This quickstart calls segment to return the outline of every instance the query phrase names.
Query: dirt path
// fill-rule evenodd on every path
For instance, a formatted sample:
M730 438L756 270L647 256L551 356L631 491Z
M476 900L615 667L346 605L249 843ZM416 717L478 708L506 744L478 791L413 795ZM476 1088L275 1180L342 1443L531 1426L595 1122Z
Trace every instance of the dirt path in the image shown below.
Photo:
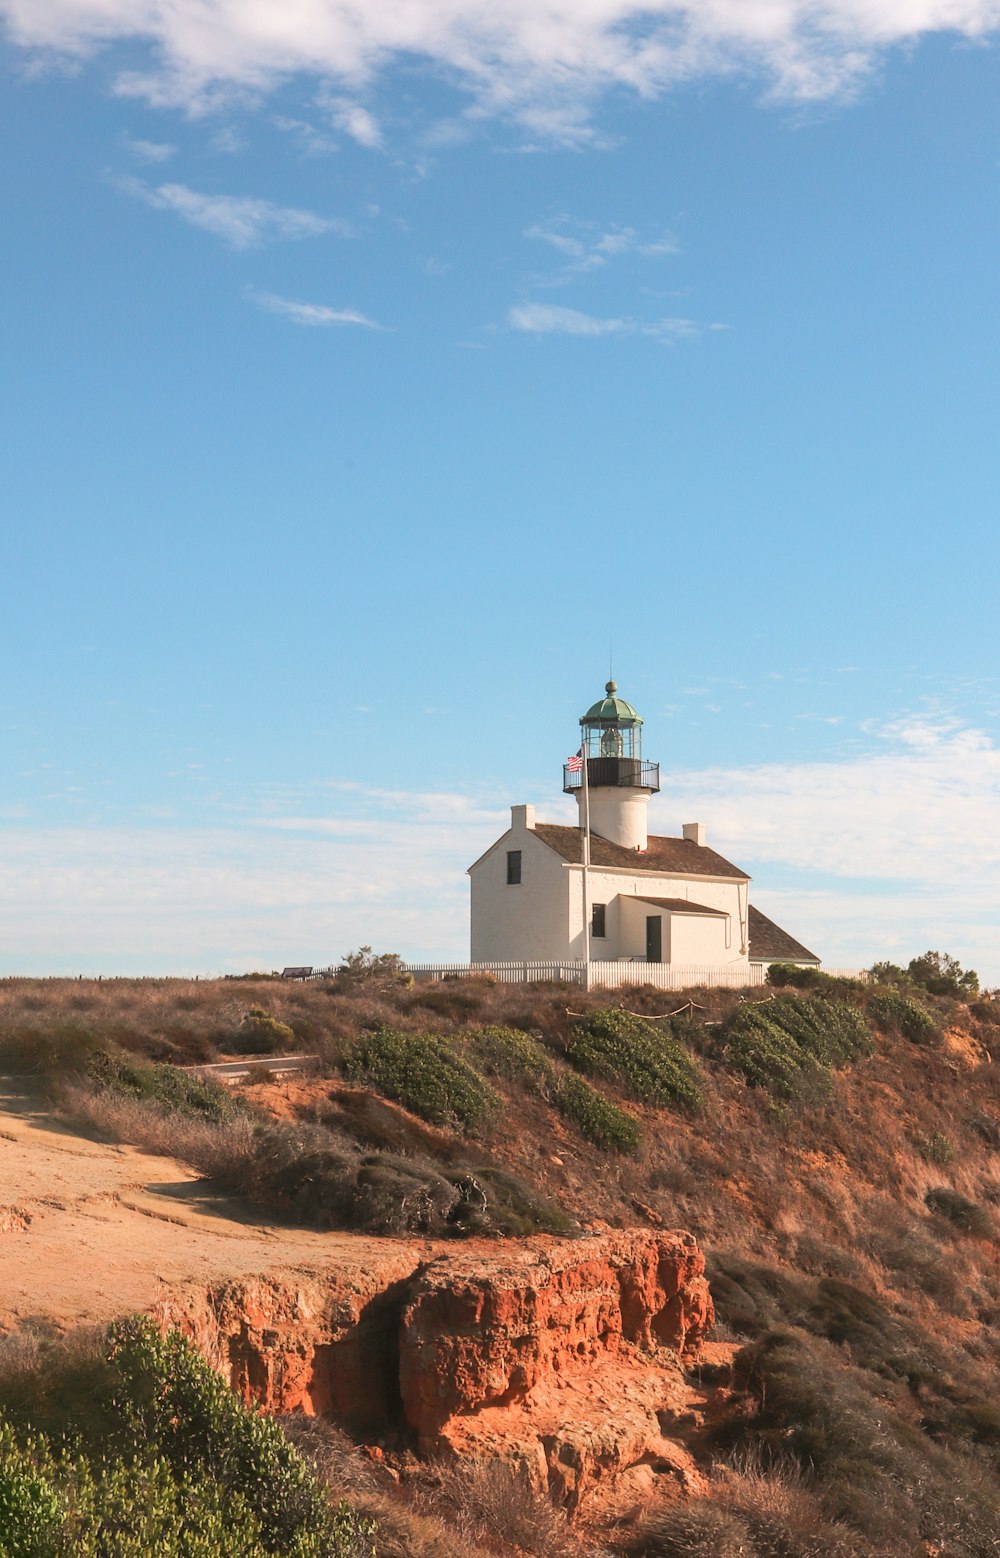
M11 1079L0 1079L0 1331L9 1331L41 1317L60 1326L103 1321L129 1310L147 1310L167 1286L300 1270L313 1275L335 1267L342 1276L397 1262L405 1249L408 1264L416 1265L439 1247L420 1240L396 1241L342 1233L320 1233L276 1226L256 1219L253 1210L209 1193L190 1168L131 1147L96 1143L51 1120Z

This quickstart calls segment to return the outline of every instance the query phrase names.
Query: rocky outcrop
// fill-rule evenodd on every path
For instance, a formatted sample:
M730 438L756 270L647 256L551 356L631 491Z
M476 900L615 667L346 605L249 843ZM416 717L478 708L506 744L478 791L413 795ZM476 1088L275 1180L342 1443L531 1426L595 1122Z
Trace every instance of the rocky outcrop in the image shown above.
M596 1482L644 1464L690 1485L698 1476L668 1427L683 1418L691 1395L679 1363L696 1353L713 1317L701 1252L690 1234L642 1230L563 1241L528 1239L508 1249L491 1244L434 1254L414 1270L396 1247L378 1268L296 1273L168 1294L156 1308L161 1324L179 1326L248 1399L273 1412L325 1413L364 1438L405 1435L424 1453L503 1456L524 1466L535 1483L548 1485L572 1506Z

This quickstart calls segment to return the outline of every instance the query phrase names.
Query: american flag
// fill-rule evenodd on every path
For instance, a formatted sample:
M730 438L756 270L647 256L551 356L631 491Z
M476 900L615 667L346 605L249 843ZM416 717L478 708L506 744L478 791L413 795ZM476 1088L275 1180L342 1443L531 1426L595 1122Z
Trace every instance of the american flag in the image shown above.
M583 761L580 751L567 759L566 768L569 773L577 773L582 771Z

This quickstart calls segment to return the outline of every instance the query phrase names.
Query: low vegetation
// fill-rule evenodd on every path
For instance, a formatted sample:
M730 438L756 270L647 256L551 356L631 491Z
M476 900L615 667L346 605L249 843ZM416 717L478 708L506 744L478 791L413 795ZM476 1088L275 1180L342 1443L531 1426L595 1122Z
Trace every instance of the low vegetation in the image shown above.
M703 1107L704 1095L700 1069L689 1051L680 1043L671 1028L648 1020L621 1009L599 1008L572 1022L566 1047L567 1058L582 1071L615 1082L628 1097L647 1105L696 1112Z
M74 1353L56 1343L32 1350L17 1342L0 1348L0 1550L14 1558L145 1558L154 1553L171 1558L268 1558L376 1558L377 1526L342 1501L335 1503L274 1421L244 1408L218 1375L176 1333L163 1338L147 1320L126 1319L116 1323L86 1351Z
M872 1043L869 1029L861 1010L846 1001L781 996L762 1004L746 1004L735 1009L719 1030L722 1059L753 1087L762 1088L781 1100L819 1099L828 1090L830 1073L871 1053Z
M474 1558L486 1554L742 1558L996 1558L1000 1513L1000 1419L994 1386L1000 1363L1000 1276L994 1260L1000 1189L1000 1003L988 994L965 1002L973 983L942 954L856 982L779 976L759 991L607 992L455 981L406 987L385 971L295 986L278 981L0 984L0 1055L90 1130L176 1155L221 1188L309 1224L456 1238L649 1223L692 1229L706 1250L721 1334L735 1357L708 1365L705 1380L724 1386L696 1449L710 1492L583 1536L508 1474L471 1481L466 1468L410 1467L398 1489L327 1424L297 1424L290 1433L326 1495L330 1527L350 1558ZM83 1454L97 1483L96 1428L63 1433L58 1402L34 1382L18 1402L0 1358L1 1466L33 1519L87 1505L66 1465ZM295 1046L318 1056L316 1078L230 1093L166 1062L235 1053L257 1010L292 1032ZM154 1423L149 1454L169 1472L136 1466L134 1485L167 1532L205 1530L209 1558L214 1496L178 1475ZM46 1367L83 1414L108 1412L103 1370L50 1352ZM270 1552L262 1511L235 1502L231 1552ZM113 1452L106 1490L85 1497L105 1511L125 1499ZM128 1546L68 1547L37 1550L132 1554ZM277 1055L291 1042L280 1033L267 1039Z
M456 1045L447 1038L433 1033L403 1033L387 1027L373 1033L360 1035L345 1059L344 1072L349 1079L362 1081L386 1097L391 1098L432 1123L460 1129L473 1136L481 1135L498 1119L502 1103L494 1090L461 1056Z
M939 1042L941 1035L939 1027L933 1016L924 1006L894 988L873 994L867 1004L868 1014L882 1033L897 1033L914 1043L929 1044Z

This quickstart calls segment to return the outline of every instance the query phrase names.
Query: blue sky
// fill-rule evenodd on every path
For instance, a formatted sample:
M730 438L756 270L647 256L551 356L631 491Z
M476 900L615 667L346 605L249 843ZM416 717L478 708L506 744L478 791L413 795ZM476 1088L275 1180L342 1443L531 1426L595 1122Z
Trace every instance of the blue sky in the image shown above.
M564 817L559 768L608 667L646 718L646 749L665 769L654 829L703 817L712 841L753 873L757 902L835 965L947 948L1000 984L1000 702L995 653L1000 124L996 2L750 0L636 7L630 0L423 0L409 9L335 0L0 0L3 253L0 490L6 519L0 969L9 972L220 971L332 959L364 941L419 959L465 955L466 867L497 834L512 800Z

